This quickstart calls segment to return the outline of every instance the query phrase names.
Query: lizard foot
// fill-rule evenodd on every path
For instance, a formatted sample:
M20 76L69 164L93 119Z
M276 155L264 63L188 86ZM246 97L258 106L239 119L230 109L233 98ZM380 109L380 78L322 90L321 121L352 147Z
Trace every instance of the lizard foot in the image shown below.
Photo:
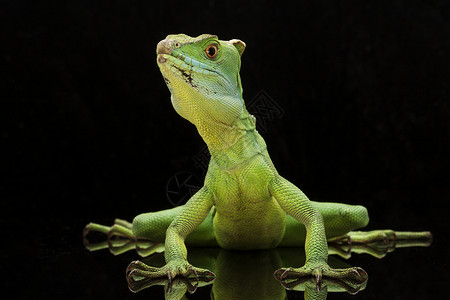
M197 280L194 278L187 278L178 276L170 280L166 277L156 278L149 278L147 277L137 281L133 280L128 281L128 287L134 294L150 287L159 285L164 286L166 294L171 294L172 297L166 297L166 299L181 299L183 295L188 291L191 295L197 290L198 284L202 282L208 283L207 279L204 280L200 278ZM176 297L177 294L181 297Z
M339 281L346 284L359 285L363 284L368 278L368 274L361 268L355 267L344 269L333 269L325 263L321 263L317 264L307 264L300 268L282 268L275 271L274 276L279 281L287 288L292 288L288 282L294 280L314 277L317 290L321 290L322 278Z
M135 242L136 244L136 239L131 230L131 224L125 220L116 219L115 224L111 226L107 226L94 223L90 223L86 225L83 231L83 243L86 248L90 251L94 251L106 248L109 248L111 252L115 255L120 254L134 247ZM91 232L103 234L108 239L93 243L87 238Z
M432 234L429 232L407 232L388 230L374 230L372 231L352 231L342 236L336 237L328 240L329 246L329 254L336 254L347 259L351 256L351 253L365 253L373 256L377 258L384 258L388 253L393 252L396 248L411 247L429 247L432 241Z
M140 261L134 261L129 264L126 271L127 280L131 291L138 291L134 289L141 286L140 281L167 280L167 288L166 292L169 294L171 292L173 283L175 278L180 279L179 277L184 278L189 280L189 284L191 279L196 279L196 284L188 287L189 292L193 293L196 289L199 281L208 282L214 280L215 274L209 270L195 267L190 264L186 261L172 261L161 267L155 267L149 266Z
M115 224L111 226L107 226L94 223L90 223L84 228L83 235L83 243L86 249L90 251L95 251L104 249L108 249L113 255L118 255L130 250L136 250L140 256L145 257L155 253L159 253L164 251L164 243L153 242L146 239L135 237L132 231L132 225L127 221L116 219ZM94 242L87 237L92 233L94 236Z

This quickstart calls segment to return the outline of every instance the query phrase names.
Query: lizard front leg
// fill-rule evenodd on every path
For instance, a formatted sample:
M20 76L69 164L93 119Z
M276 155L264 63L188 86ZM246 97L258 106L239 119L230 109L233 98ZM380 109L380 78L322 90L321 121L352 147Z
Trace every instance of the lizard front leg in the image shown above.
M290 182L278 175L275 176L268 186L270 194L276 199L282 209L301 223L305 225L306 229L305 251L306 257L306 261L304 266L300 268L283 268L276 271L274 275L277 279L282 280L289 278L314 276L315 278L317 287L320 288L321 281L323 277L360 282L364 282L367 278L367 273L362 269L357 267L345 269L333 269L327 265L328 251L327 242L323 220L322 216L303 192Z
M165 247L165 255L166 265L160 268L148 266L140 261L135 261L130 264L127 270L127 277L129 281L136 281L145 278L153 278L168 277L170 285L172 279L177 276L189 277L194 276L195 278L204 277L215 277L214 273L208 270L194 267L187 260L187 250L184 242L187 236L196 228L197 228L208 215L213 205L213 197L211 192L204 186L188 201L179 214L175 218L169 226L166 232Z

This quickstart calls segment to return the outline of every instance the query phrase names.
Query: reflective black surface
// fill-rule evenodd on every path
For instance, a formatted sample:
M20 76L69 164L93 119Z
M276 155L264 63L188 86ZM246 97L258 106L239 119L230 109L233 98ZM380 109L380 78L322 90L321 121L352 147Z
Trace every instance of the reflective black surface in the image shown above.
M369 210L371 221L368 229L429 230L435 235L432 247L398 249L382 260L355 254L347 263L365 268L369 275L367 287L355 296L340 293L330 294L328 298L391 299L437 299L446 297L448 281L448 222L450 130L450 11L446 1L432 1L350 2L320 1L289 4L280 2L251 4L211 1L204 3L134 1L56 1L2 1L0 5L0 130L1 152L0 209L1 213L3 292L20 299L164 298L162 287L153 287L136 294L129 292L125 278L125 267L138 256L133 251L114 258L108 251L89 253L83 247L81 235L84 225L91 221L110 225L115 217L131 220L138 213L169 208L180 199L167 198L174 188L171 184L179 171L203 179L203 144L194 127L176 115L170 103L168 91L155 63L155 45L168 34L183 32L190 35L213 32L223 39L240 38L247 43L241 72L246 102L256 99L253 111L265 125L261 131L268 145L271 156L280 173L296 184L313 200L364 204ZM191 296L195 299L209 298L210 292L206 286ZM258 101L268 105L278 113L263 113ZM189 186L179 186L180 194L192 192ZM302 294L288 291L288 298L303 298Z
M48 227L40 234L44 239L37 243L23 239L21 244L38 250L38 256L33 253L17 255L13 261L7 262L8 269L12 270L12 274L17 274L6 281L8 287L17 287L13 294L20 299L46 298L83 299L101 298L106 299L164 299L164 286L154 286L133 294L129 289L125 276L125 269L132 260L142 259L133 251L115 257L106 250L91 253L83 248L79 231L72 233L69 225L55 230ZM355 254L348 260L332 256L329 262L336 267L344 267L350 265L356 265L365 269L369 274L369 281L357 295L350 295L344 291L328 293L328 299L423 299L446 296L445 283L449 277L446 273L448 258L438 251L442 248L441 237L437 236L433 245L427 248L405 248L397 249L381 260L365 254ZM215 289L216 299L228 299L219 296L235 294L240 289L243 295L248 295L249 288L256 299L262 299L262 295L276 295L280 297L285 294L290 299L303 299L303 291L287 291L271 276L284 260L284 265L302 265L304 258L303 249L280 249L269 251L243 252L223 251L216 249L207 249L191 248L189 258L192 263L203 267L218 259L213 269L217 276L215 281L210 285L198 287L194 294L190 295L188 299L210 299L211 289ZM143 260L152 265L158 266L164 261L160 253ZM16 269L17 266L26 267L25 271ZM49 222L53 225L61 225L56 222ZM59 238L55 237L55 233L60 234Z

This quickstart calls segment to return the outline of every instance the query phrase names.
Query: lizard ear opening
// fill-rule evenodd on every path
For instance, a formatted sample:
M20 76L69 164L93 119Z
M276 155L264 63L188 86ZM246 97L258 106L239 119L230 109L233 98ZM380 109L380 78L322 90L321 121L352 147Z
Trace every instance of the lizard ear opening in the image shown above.
M237 50L240 55L241 57L246 47L246 44L242 41L238 39L233 39L229 41L231 44L235 46Z

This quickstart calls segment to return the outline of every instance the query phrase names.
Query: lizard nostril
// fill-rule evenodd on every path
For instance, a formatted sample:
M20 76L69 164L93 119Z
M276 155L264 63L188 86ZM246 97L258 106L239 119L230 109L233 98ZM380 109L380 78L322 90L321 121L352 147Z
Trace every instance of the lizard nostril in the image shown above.
M162 57L158 57L158 62L162 64L166 62L168 60L166 58Z

